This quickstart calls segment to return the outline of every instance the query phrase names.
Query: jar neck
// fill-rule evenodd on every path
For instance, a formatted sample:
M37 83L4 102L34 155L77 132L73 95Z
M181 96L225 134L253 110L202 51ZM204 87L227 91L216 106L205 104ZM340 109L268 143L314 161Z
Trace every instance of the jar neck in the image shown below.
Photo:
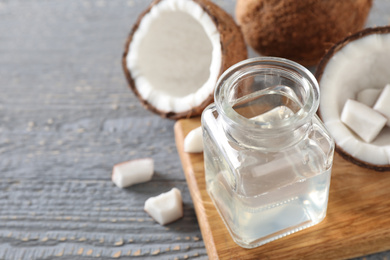
M215 95L215 105L220 116L221 124L229 139L242 145L262 149L278 149L292 145L305 137L310 128L312 119L318 107L319 101L319 88L316 79L306 68L294 62L282 58L262 57L243 61L229 68L218 80Z

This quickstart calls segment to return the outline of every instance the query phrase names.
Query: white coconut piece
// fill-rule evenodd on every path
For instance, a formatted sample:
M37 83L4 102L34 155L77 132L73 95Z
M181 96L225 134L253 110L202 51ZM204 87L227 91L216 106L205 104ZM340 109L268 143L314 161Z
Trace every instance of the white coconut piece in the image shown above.
M128 187L132 185L145 182L150 181L153 175L154 171L154 162L152 158L141 158L143 159L138 159L124 162L114 165L112 175L112 180L115 185L121 188Z
M384 115L388 120L387 123L388 126L390 126L390 84L387 84L381 93L375 104L373 108Z
M145 201L144 210L155 220L161 225L164 225L175 221L183 216L183 209L181 193L179 189L174 188L169 191L161 194L155 197L151 197Z
M343 109L341 116L341 121L349 127L365 141L369 143L375 139L383 128L387 122L387 118L382 115L378 112L371 108L361 103L351 99L348 99Z
M198 153L203 152L203 144L202 127L200 126L190 131L187 135L184 140L184 151L188 153Z
M278 106L264 113L257 116L251 118L251 120L257 121L263 123L273 122L282 120L291 117L294 113L289 107L283 106Z
M371 88L366 88L368 89L364 89L357 94L357 98L356 99L357 101L366 105L370 107L373 107L379 96L381 92L381 89Z
M344 105L348 99L356 99L358 94L366 89L378 89L382 90L384 86L390 82L390 73L388 64L390 59L390 33L374 33L377 29L368 29L365 33L364 37L354 38L346 44L345 42L340 46L329 56L325 66L322 71L318 70L320 73L319 81L321 92L319 109L321 118L333 138L334 138L339 151L345 156L358 161L372 168L377 168L381 170L383 165L386 169L389 167L390 152L385 152L390 150L390 132L385 127L371 144L367 143L343 123L340 118Z

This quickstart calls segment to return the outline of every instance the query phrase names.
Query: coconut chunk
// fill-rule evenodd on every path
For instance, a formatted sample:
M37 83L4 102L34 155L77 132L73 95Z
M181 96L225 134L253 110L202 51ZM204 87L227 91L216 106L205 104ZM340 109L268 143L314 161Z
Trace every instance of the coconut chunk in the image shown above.
M188 153L198 153L203 152L203 143L202 130L201 126L190 131L187 135L184 140L184 151Z
M382 115L378 112L371 108L361 103L351 99L348 99L343 109L341 116L341 121L349 127L358 135L365 141L369 143L374 140L385 125L388 119Z
M145 201L144 210L155 220L161 225L164 225L175 221L183 216L183 209L181 193L179 189L174 188L169 191L161 194L155 197L151 197Z
M283 106L278 106L264 113L257 116L251 118L251 120L252 120L264 123L271 122L279 121L291 117L294 113L289 107Z
M154 162L152 158L141 158L143 159L138 159L124 162L114 165L113 169L112 178L113 183L117 186L121 188L128 187L132 185L145 182L150 181L153 175L154 171Z
M382 114L388 119L387 124L389 127L390 125L390 84L387 84L381 93L373 108Z
M381 92L381 90L380 89L372 88L369 88L365 89L361 90L363 91L358 92L356 100L359 102L364 104L370 107L373 107L379 96Z

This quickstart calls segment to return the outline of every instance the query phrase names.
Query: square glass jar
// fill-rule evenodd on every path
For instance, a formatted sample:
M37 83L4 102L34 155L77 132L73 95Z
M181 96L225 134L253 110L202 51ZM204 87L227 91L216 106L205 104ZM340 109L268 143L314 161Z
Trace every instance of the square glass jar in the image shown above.
M219 78L215 92L215 103L207 107L202 114L205 170L207 191L235 242L245 248L253 248L319 223L325 218L327 209L331 171L333 160L334 142L316 114L319 103L319 90L317 81L307 69L296 63L285 59L269 57L244 60L230 68Z

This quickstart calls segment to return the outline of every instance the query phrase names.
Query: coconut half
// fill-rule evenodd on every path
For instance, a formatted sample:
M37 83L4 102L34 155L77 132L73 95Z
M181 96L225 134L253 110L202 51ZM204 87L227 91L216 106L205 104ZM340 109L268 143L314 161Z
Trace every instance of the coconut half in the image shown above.
M165 117L173 119L200 115L204 108L213 101L214 88L219 75L230 66L246 58L247 54L246 45L240 30L230 15L208 0L156 0L140 15L127 40L122 61L123 68L130 87L141 101L146 108Z
M319 110L319 114L330 133L334 137L336 144L336 150L345 158L352 162L361 166L381 171L385 171L390 170L390 127L385 127L373 141L369 143L364 141L340 120L341 114L346 101L349 99L355 100L360 99L359 94L364 93L371 95L366 89L375 89L382 90L390 81L390 27L380 27L376 28L369 28L350 36L332 47L322 59L317 68L316 75L319 82L321 95Z

